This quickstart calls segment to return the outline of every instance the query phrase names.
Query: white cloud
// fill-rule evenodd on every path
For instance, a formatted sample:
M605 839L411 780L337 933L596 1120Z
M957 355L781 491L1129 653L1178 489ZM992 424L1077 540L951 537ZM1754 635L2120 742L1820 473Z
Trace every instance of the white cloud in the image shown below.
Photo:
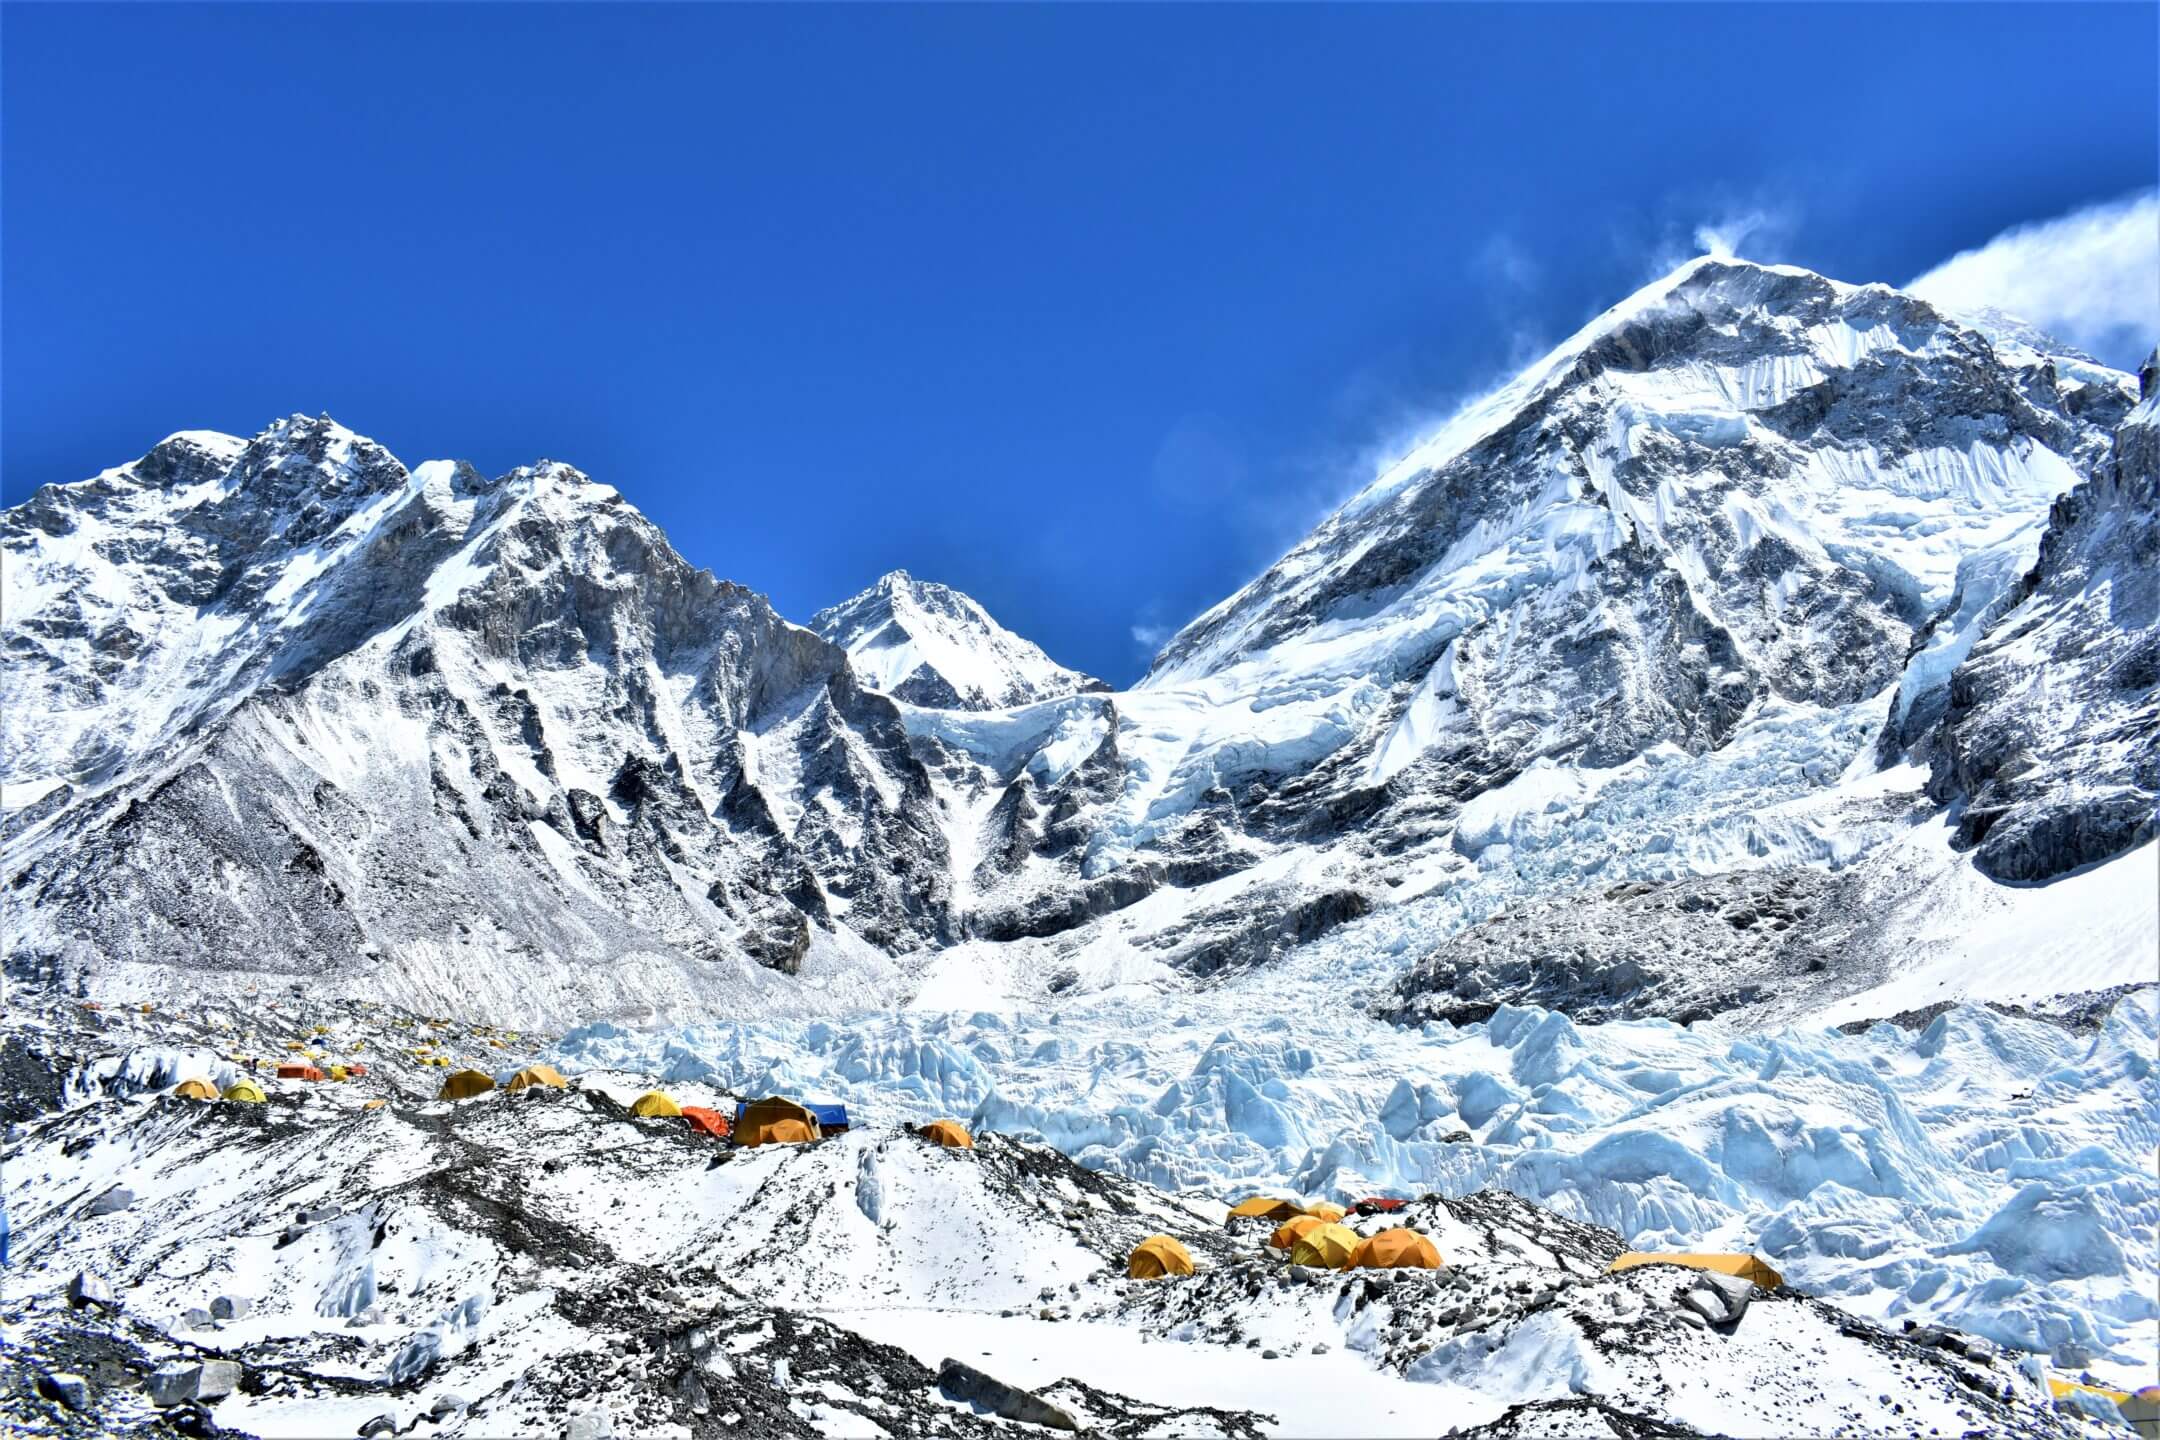
M2004 311L2112 364L2134 366L2160 337L2160 190L2006 230L1981 247L1961 253L1910 282L1906 289L1949 311L1970 313L1992 308Z
M1131 627L1131 635L1135 643L1151 657L1169 640L1174 632L1167 625L1149 624L1136 624Z
M1787 218L1763 208L1755 208L1724 216L1696 226L1692 234L1697 252L1721 259L1731 259L1740 254L1740 248L1756 237L1762 243L1772 243L1792 228ZM1761 254L1752 253L1748 258L1762 259Z

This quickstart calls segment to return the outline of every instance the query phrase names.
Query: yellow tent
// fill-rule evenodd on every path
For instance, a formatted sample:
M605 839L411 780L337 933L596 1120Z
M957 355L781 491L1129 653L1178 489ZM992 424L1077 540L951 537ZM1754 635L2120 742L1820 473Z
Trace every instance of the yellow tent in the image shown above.
M535 1064L519 1071L514 1075L505 1088L514 1092L537 1086L549 1088L567 1088L567 1081L556 1069L544 1064Z
M681 1117L680 1107L670 1096L658 1091L649 1091L640 1096L630 1107L632 1114L643 1117Z
M1128 1278L1153 1279L1176 1275L1192 1275L1195 1269L1190 1253L1182 1243L1170 1236L1158 1234L1147 1238L1134 1249L1128 1261Z
M219 1092L209 1081L199 1078L191 1078L180 1083L172 1092L176 1097L191 1100L214 1101L219 1098Z
M305 1050L306 1046L302 1043L297 1041L292 1041L285 1044L285 1049L292 1052L297 1052Z
M974 1148L973 1136L956 1121L940 1119L925 1125L919 1133L925 1138L945 1148Z
M1325 1200L1305 1207L1305 1213L1330 1223L1343 1220L1348 1213L1345 1207Z
M328 1069L328 1078L333 1081L343 1081L350 1078L350 1073L348 1067L342 1064L332 1064Z
M1354 1249L1349 1260L1350 1268L1409 1268L1438 1269L1444 1262L1436 1247L1428 1237L1408 1228L1393 1228L1378 1232L1362 1240Z
M2156 1440L2160 1435L2160 1386L2146 1386L2117 1403L2124 1417L2142 1440Z
M1750 1253L1681 1253L1628 1252L1622 1255L1608 1267L1608 1273L1615 1273L1648 1264L1671 1264L1722 1273L1747 1279L1766 1290L1773 1290L1782 1284L1782 1274Z
M438 1094L438 1099L463 1100L494 1090L496 1086L493 1078L482 1071L467 1069L457 1071L445 1080Z
M1328 1223L1317 1217L1309 1215L1299 1215L1283 1222L1271 1235L1267 1243L1270 1247L1286 1251L1294 1247L1296 1241L1309 1231Z
M732 1143L746 1147L769 1143L806 1143L822 1139L822 1132L814 1114L801 1105L780 1097L768 1097L746 1105L735 1118L731 1133Z
M223 1092L223 1098L228 1101L234 1101L254 1103L265 1103L267 1098L264 1091L253 1080L241 1079L226 1088Z
M1290 1257L1293 1263L1316 1268L1341 1269L1346 1267L1361 1238L1357 1233L1340 1224L1328 1223L1305 1233L1292 1247Z
M1230 1210L1230 1218L1257 1218L1279 1223L1305 1213L1301 1206L1292 1201L1266 1196L1253 1196L1232 1206Z
M361 1108L365 1111L379 1110L387 1106L387 1100L383 1098L375 1098L365 1102Z

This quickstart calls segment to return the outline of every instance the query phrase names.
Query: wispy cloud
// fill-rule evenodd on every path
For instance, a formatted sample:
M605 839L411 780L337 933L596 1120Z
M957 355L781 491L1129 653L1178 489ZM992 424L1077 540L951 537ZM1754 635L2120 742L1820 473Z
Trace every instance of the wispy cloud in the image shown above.
M1960 253L1910 282L1905 288L1952 312L2004 311L2110 363L2132 367L2160 337L2160 191L2149 190L2118 201L2085 208L2057 218L2013 227L1978 248Z

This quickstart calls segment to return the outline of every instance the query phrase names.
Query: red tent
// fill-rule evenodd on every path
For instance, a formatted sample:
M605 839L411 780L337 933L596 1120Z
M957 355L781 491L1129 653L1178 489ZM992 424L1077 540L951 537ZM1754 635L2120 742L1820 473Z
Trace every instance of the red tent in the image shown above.
M295 1079L309 1081L323 1081L324 1073L313 1065L294 1063L282 1063L277 1068L277 1077L283 1079Z
M1351 1208L1354 1213L1364 1216L1382 1213L1395 1213L1404 1209L1406 1202L1400 1198L1378 1197L1368 1197L1358 1201Z
M718 1139L728 1139L730 1132L730 1121L726 1116L709 1108L694 1106L682 1106L681 1112L682 1117L690 1127Z
M368 1073L368 1066L363 1063L353 1063L348 1066L348 1076L356 1078L365 1077Z

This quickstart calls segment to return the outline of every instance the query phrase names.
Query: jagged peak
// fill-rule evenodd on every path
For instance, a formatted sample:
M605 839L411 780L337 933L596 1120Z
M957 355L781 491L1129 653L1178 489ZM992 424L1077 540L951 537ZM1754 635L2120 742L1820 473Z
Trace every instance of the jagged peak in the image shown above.
M980 603L960 590L895 569L882 575L863 591L812 616L808 628L849 652L859 674L870 688L932 708L998 708L1106 687L1100 681L1057 664L1037 646L1000 625Z

